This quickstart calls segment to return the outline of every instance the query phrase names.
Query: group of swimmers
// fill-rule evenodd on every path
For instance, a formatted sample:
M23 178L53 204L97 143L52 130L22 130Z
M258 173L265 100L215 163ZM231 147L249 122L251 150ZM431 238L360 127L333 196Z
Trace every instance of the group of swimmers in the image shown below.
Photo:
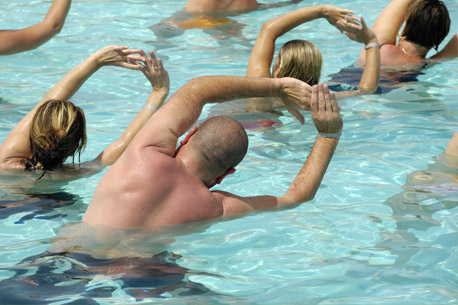
M102 178L83 218L83 223L120 228L135 228L174 225L214 219L282 206L293 206L312 199L317 191L339 140L343 125L338 99L359 94L376 93L382 66L409 64L409 69L417 69L428 63L451 59L458 56L458 33L439 52L438 47L450 30L450 18L445 3L437 0L392 0L370 29L362 17L354 17L355 12L330 5L319 5L300 8L263 23L250 56L245 77L227 76L203 76L192 79L167 100L170 86L169 76L162 61L154 53L122 46L107 46L97 51L63 77L45 96L12 130L0 147L0 169L39 172L39 178L65 179L85 176L87 167L98 170L105 166L111 166ZM226 176L232 174L247 152L248 139L242 124L227 116L212 117L199 126L194 126L205 104L247 98L246 112L275 112L283 106L303 124L304 119L300 110L310 111L318 134L313 147L305 163L283 196L264 196L242 197L222 191L210 191L211 187L222 182ZM92 74L108 64L141 71L152 85L152 91L145 105L118 140L107 147L93 161L75 165L74 157L80 154L86 144L86 124L83 110L69 100ZM326 84L319 83L323 59L316 46L306 40L292 40L283 45L274 61L276 39L296 27L318 18L323 18L351 39L364 45L358 59L364 70L357 88L333 93ZM44 21L25 29L14 31L0 31L0 56L33 49L50 39L62 28L71 4L71 0L54 0ZM189 14L240 13L261 7L255 0L190 0L183 9ZM425 58L433 47L437 52L433 57ZM73 164L63 163L73 156ZM178 146L178 141L188 131Z

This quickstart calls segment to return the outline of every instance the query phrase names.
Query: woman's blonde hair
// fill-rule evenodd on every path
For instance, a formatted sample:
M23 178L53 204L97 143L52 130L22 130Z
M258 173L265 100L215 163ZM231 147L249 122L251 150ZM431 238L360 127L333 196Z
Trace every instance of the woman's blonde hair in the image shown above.
M278 77L292 77L305 82L312 86L318 83L320 78L322 65L322 57L320 52L314 44L304 40L291 40L283 45L280 50L278 56Z
M82 152L86 144L86 124L83 110L69 101L49 100L39 107L32 121L30 136L30 141L32 152L32 157L25 161L26 170L35 169L39 162L44 170L52 170L62 165L66 158Z

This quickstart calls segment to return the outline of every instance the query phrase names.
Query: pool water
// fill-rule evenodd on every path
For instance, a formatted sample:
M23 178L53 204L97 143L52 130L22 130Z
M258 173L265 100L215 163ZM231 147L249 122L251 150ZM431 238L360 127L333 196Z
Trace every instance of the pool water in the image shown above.
M0 304L123 304L132 302L188 304L456 304L458 292L457 170L449 166L443 152L450 139L458 129L458 67L456 59L425 69L415 83L403 83L381 95L359 96L340 101L344 123L343 135L315 199L292 209L255 213L240 218L207 224L199 229L167 236L150 232L138 233L139 238L129 243L129 247L147 252L166 239L159 256L149 261L115 261L116 271L85 270L92 265L78 257L41 257L61 229L80 220L104 171L86 179L75 180L52 191L27 193L2 187L0 195ZM113 44L153 50L162 58L171 78L171 94L193 77L204 75L244 75L249 55L262 22L293 9L320 3L305 1L293 5L229 17L237 31L188 29L160 38L152 30L154 24L180 10L186 2L161 0L97 1L74 1L62 33L36 50L0 58L0 143L11 129L63 75L100 47ZM307 157L317 134L309 115L305 113L306 123L303 127L286 111L276 126L249 129L250 146L248 154L234 175L227 178L219 188L244 196L265 194L282 195ZM72 100L85 110L88 125L88 147L81 157L82 161L90 161L120 135L146 101L151 87L140 72L105 66L89 79ZM350 41L323 20L316 20L291 31L277 41L278 48L288 40L296 38L308 39L317 45L325 58L321 81L330 82L331 75L351 66L362 46ZM19 1L0 3L0 29L19 28L41 21L51 1ZM332 0L327 3L355 10L371 25L388 0L373 2ZM458 1L447 0L450 16L458 16ZM458 31L458 22L453 18L447 41ZM120 270L133 265L130 278ZM214 109L209 106L204 109L202 120ZM149 269L148 264L161 267Z

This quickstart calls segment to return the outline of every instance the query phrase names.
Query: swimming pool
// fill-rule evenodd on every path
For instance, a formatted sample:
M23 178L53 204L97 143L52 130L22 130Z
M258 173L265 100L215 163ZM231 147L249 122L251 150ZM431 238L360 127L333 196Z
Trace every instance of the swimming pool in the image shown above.
M165 250L176 255L168 262L185 269L172 274L178 285L165 281L163 290L152 292L154 280L134 283L140 289L134 294L124 281L103 273L81 274L75 271L70 278L65 276L68 269L74 270L78 258L60 258L34 266L17 266L23 259L44 253L61 227L80 220L103 173L65 185L54 195L35 194L25 209L0 208L0 287L11 290L11 295L1 297L0 303L40 303L39 299L27 295L49 297L45 304L123 304L129 302L187 304L390 304L451 304L457 302L458 240L456 183L440 174L443 150L458 127L458 94L457 59L426 69L416 83L407 83L385 94L352 98L341 101L344 124L344 133L315 199L294 209L253 214L237 219L211 224L200 230L176 236ZM163 59L172 81L171 94L194 76L223 74L244 75L250 51L262 22L294 8L319 3L304 1L300 4L230 17L240 25L242 36L231 37L220 33L189 30L168 39L158 39L149 27L182 8L185 2L160 0L100 1L74 1L63 32L37 50L0 58L0 142L14 125L63 75L97 49L110 43L155 50ZM249 130L250 146L247 158L220 187L240 195L264 194L281 195L303 163L317 134L310 120L302 127L286 112L281 125L263 130ZM140 72L108 67L97 72L72 99L85 110L88 123L88 146L82 157L83 161L94 159L101 150L118 137L146 100L150 89ZM294 30L278 40L278 47L287 40L299 37L310 40L318 46L324 56L323 81L330 81L330 75L352 64L361 47L350 41L320 19ZM41 20L50 2L18 0L13 3L0 2L0 28L18 28ZM369 7L365 1L333 1L327 2L359 11L370 25L389 0ZM0 205L24 201L23 195L1 190ZM458 14L458 2L445 0L452 17ZM441 183L425 184L422 178L440 175ZM143 246L147 250L155 240L152 236L143 236ZM458 29L458 22L453 20L448 40ZM52 293L73 285L64 293ZM456 170L447 169L447 173L457 175ZM207 107L202 118L212 111Z

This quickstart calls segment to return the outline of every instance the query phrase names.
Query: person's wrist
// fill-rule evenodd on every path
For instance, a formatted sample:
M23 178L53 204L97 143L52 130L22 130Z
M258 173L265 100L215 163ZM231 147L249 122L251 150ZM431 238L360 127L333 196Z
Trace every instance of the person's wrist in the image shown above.
M318 135L325 138L339 138L341 136L342 132L343 131L331 132L320 132L319 130Z
M271 95L270 96L273 96L280 98L284 95L284 90L286 87L286 78L272 78L270 79L273 84L271 87L273 90L273 94ZM269 95L268 94L265 96L269 96Z
M380 46L376 37L374 37L369 39L368 39L364 42L365 46L365 48L366 50L370 48L371 47L380 47Z
M101 54L100 50L97 51L91 55L90 56L89 58L94 65L98 67L102 67L104 64Z
M331 6L329 5L318 5L319 13L321 18L324 18L329 19L330 15L329 13L330 11L329 7Z

